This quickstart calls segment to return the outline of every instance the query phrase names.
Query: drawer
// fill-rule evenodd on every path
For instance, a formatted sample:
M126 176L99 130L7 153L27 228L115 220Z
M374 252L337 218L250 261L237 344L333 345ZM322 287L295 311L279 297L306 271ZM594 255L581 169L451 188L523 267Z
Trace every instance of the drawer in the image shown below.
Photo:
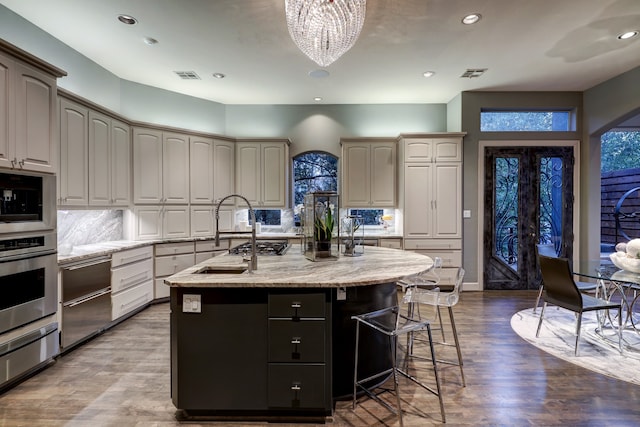
M325 293L296 293L286 294L270 293L268 297L268 317L299 318L325 318Z
M227 253L227 250L222 250L220 251L196 252L195 255L195 264L197 264L213 257L221 255Z
M156 299L165 298L170 296L170 288L169 286L164 284L164 278L157 278L159 279L155 279L154 294L154 299Z
M379 246L381 247L397 249L402 249L403 245L402 244L402 239L382 238L380 239L379 240Z
M155 276L158 277L169 276L194 265L195 265L195 260L193 252L186 254L181 254L169 256L155 257Z
M153 257L153 246L147 246L143 247L120 251L113 253L112 256L111 267L114 268L123 265L151 258Z
M215 240L206 240L202 241L195 241L195 252L209 252L219 250L224 250L229 248L229 240L220 240L218 247L215 244Z
M116 293L123 290L153 279L153 259L151 258L131 264L127 264L111 270L111 281L112 293Z
M462 264L462 251L458 250L417 250L414 252L426 255L432 258L441 257L443 261L443 267L460 267Z
M415 250L419 249L426 250L455 249L462 250L462 243L460 239L404 239L404 250Z
M178 243L164 243L155 245L155 255L160 256L193 253L194 251L194 242L180 242Z
M136 309L145 305L154 299L154 281L149 279L149 281L134 287L125 290L117 294L112 294L112 321Z
M278 408L323 409L331 404L326 402L331 400L326 397L325 370L325 365L269 365L268 372L268 404L269 408Z
M308 320L296 321L281 319L269 319L269 362L279 362L288 363L292 362L307 363L321 363L325 361L325 334L326 322L323 320Z

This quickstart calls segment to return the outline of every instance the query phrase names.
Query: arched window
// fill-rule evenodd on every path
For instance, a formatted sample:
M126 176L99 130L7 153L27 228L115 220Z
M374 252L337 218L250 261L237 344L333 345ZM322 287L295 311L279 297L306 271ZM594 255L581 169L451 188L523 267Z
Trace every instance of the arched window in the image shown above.
M319 151L310 151L298 155L293 158L293 190L294 206L301 205L305 194L316 191L337 191L338 169L338 158L328 153Z

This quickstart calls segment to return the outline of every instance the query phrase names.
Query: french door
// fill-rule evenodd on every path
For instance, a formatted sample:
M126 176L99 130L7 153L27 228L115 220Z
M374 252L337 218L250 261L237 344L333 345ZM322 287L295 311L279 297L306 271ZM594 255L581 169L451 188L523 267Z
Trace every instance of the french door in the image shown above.
M485 151L484 258L484 289L538 289L540 282L536 253L536 245L544 245L544 250L571 259L573 254L573 171L574 163L572 147L545 146L541 147L526 146L522 147L486 147Z

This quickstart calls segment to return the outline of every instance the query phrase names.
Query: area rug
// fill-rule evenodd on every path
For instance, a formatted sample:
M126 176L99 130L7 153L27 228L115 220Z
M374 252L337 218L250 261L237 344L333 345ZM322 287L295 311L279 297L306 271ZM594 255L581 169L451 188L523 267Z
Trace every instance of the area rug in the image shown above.
M539 319L540 307L534 315L532 308L517 312L511 319L511 327L519 336L538 348L554 356L587 369L621 380L640 385L640 335L632 330L626 330L623 334L623 351L622 356L617 348L617 336L614 330L605 328L604 337L596 333L597 321L594 313L585 313L583 317L579 356L574 356L575 340L575 315L569 311L550 306L546 310L541 330L538 339L535 335Z

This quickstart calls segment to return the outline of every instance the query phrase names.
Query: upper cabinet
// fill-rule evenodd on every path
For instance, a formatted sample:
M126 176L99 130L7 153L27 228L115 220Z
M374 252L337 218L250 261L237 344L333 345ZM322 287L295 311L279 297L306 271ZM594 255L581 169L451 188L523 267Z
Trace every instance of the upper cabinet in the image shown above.
M185 135L145 128L133 128L133 157L134 203L147 204L189 204L189 137Z
M195 204L212 204L224 197L234 192L235 170L235 146L233 142L203 137L190 137L190 203ZM235 200L230 200L224 204L233 204Z
M254 208L278 208L283 209L287 207L288 168L289 144L287 140L273 140L271 141L243 141L236 143L236 185L237 193L247 198ZM238 201L238 205L243 203Z
M88 123L89 111L86 107L60 97L59 109L60 125L60 151L59 194L58 204L69 206L83 206L88 204Z
M56 173L56 128L56 93L57 95L56 78L67 74L6 43L2 42L0 46L0 166L10 168L52 173Z
M396 204L396 140L360 139L358 140L342 140L342 163L341 167L342 173L341 187L343 207L383 208L393 208Z
M429 163L443 161L447 161L458 162L462 161L462 151L459 139L447 137L439 137L437 138L409 138L404 140L404 162L411 163Z
M98 112L89 111L89 136L88 140L89 152L89 204L104 206L128 206L131 199L130 183L131 167L130 153L131 145L130 127L125 123Z

